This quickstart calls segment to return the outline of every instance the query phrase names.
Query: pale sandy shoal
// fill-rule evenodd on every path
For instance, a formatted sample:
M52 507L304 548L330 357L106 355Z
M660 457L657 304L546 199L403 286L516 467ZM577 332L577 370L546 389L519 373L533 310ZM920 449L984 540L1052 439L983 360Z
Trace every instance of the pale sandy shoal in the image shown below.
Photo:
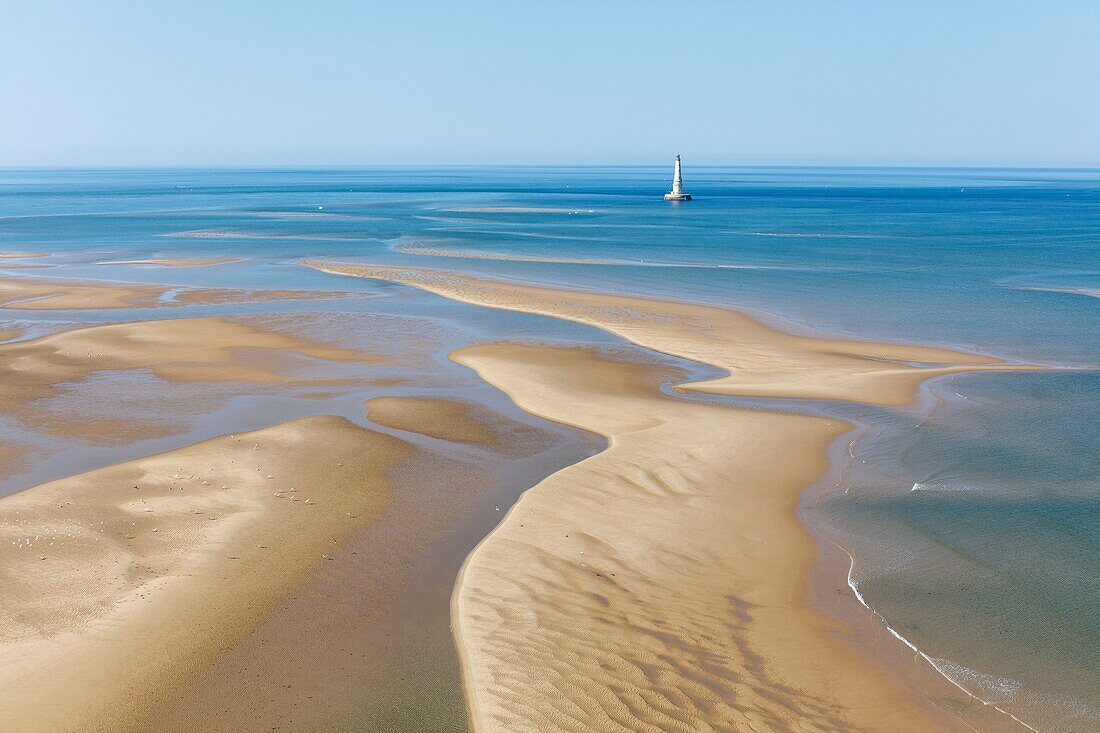
M245 639L204 669L149 719L163 730L232 731L306 730L313 731L384 731L388 733L459 732L467 729L461 672L451 630L449 600L463 558L501 517L486 500L487 491L504 503L494 472L524 450L530 434L495 437L474 460L466 444L441 452L420 450L390 473L393 498L381 516L349 537L342 557L326 565L298 587ZM489 410L463 410L469 404L430 399L455 420L443 429L458 436L496 434L503 416ZM419 397L387 397L387 407L397 411L404 403L417 410ZM509 473L510 481L535 481L542 476L529 470ZM544 445L559 444L544 434L539 437ZM426 432L411 423L412 432Z
M96 263L103 265L154 265L166 267L202 267L219 265L243 261L241 258L227 258L212 257L208 258L156 258L108 261Z
M316 291L274 290L246 290L222 288L176 288L165 285L70 280L62 278L24 277L0 277L0 308L16 310L62 310L178 307L182 305L215 304L278 300L310 300L349 297L350 293ZM176 290L170 301L161 299L171 290Z
M728 376L686 385L685 389L737 396L831 399L900 406L911 402L921 383L930 378L963 371L1024 368L986 356L935 347L789 333L769 326L743 312L724 308L673 301L528 285L432 269L387 267L310 261L303 264L327 273L379 279L411 285L453 299L487 307L541 314L595 326L647 348L715 366L728 372Z
M0 252L0 259L33 259L49 257L49 253L37 252Z
M0 601L0 728L6 731L123 730L223 651L247 636L261 617L340 546L349 533L373 519L390 500L387 470L408 456L410 449L399 441L333 417L316 417L229 437L45 484L0 500L0 561L5 591Z
M229 384L286 386L320 384L322 380L295 375L295 360L309 359L348 362L378 362L379 356L264 329L245 321L216 317L197 318L167 319L87 327L0 345L0 403L7 414L50 434L92 438L114 433L117 427L119 434L141 432L142 425L127 425L127 415L116 415L111 426L101 419L87 420L78 415L56 415L44 408L41 400L59 395L61 384L75 385L99 373L143 370L160 379L178 382L223 382Z
M19 310L61 310L74 309L151 307L156 305L159 297L169 288L162 286L135 284L98 283L71 280L22 277L0 278L0 307Z
M441 429L455 435L491 435L498 457L476 462L434 454L336 417L315 417L204 442L197 445L44 484L0 500L0 575L6 582L0 601L0 729L7 731L225 731L314 730L457 731L465 729L462 681L450 629L449 598L462 558L501 515L479 505L479 496L495 483L489 468L509 454L522 454L528 436L500 436L503 416L462 403L431 399L452 420ZM387 398L387 408L417 407L417 398Z
M191 288L178 291L167 305L211 305L237 303L292 300L293 301L326 300L356 297L361 297L361 294L345 292L310 290L247 290L208 288Z
M489 528L479 526L449 567L428 553L450 545L493 476L469 463L445 460L335 418L316 418L224 439L49 483L0 500L0 572L6 592L0 600L0 730L248 731L307 724L318 730L349 729L348 722L382 721L386 730L421 730L444 721L450 730L464 721L461 681L449 626L449 597L461 558ZM0 347L0 405L58 436L102 432L104 424L44 413L41 400L102 372L148 371L167 383L211 382L255 389L327 384L316 372L304 379L295 368L303 361L375 362L381 357L277 331L250 319L190 318L86 327ZM530 436L507 429L507 420L469 404L432 401L449 419L431 429L449 435L493 434L493 450L521 455L527 447L504 444ZM286 527L277 515L260 516L285 486L313 490L308 497L326 521ZM335 552L332 560L299 569L284 553L312 557L305 545ZM329 517L336 491L349 492L354 535L344 535L347 512ZM404 508L382 520L354 507L394 506L398 489ZM394 486L390 471L416 467L425 479ZM0 446L3 468L25 457L18 446ZM136 479L142 496L130 505L130 479ZM333 483L346 465L353 483ZM126 426L133 438L150 437L137 426ZM41 547L47 560L25 561L29 555ZM401 413L401 401L390 397L390 407ZM406 429L428 434L404 418ZM248 570L232 572L247 559Z
M957 721L960 693L945 682L921 694L906 689L853 644L842 641L851 631L818 610L810 596L810 574L818 559L817 547L795 516L799 497L826 471L828 446L849 427L837 421L684 402L658 394L656 381L636 365L625 366L582 350L487 344L452 355L533 413L606 435L612 447L604 453L553 475L531 490L469 559L452 603L475 725L478 731L872 730L911 731L966 730L971 721ZM689 387L731 395L844 399L891 405L908 404L923 380L955 371L1005 367L992 358L937 348L788 334L770 328L742 313L703 306L528 286L431 271L317 263L319 270L406 283L466 302L551 315L598 326L643 346L725 368L731 376ZM907 361L936 362L935 368L916 368Z
M550 476L526 494L496 531L470 556L452 602L477 731L930 731L967 730L979 718L1010 730L1009 723L960 706L958 691L945 683L915 696L850 642L850 630L819 611L809 594L818 548L795 517L799 497L827 469L827 447L850 426L838 421L686 402L659 394L661 375L651 368L583 350L492 343L460 350L452 356L537 415L606 435L609 450Z

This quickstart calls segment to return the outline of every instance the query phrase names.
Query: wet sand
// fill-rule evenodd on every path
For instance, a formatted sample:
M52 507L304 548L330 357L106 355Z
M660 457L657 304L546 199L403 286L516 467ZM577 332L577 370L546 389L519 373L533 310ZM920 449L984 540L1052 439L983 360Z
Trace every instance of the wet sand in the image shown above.
M381 357L258 328L243 321L217 317L135 322L77 329L28 340L0 345L0 401L6 413L49 433L101 438L127 426L123 415L113 427L98 420L87 420L73 414L60 421L39 402L59 394L59 385L79 383L100 372L146 370L157 378L173 381L223 382L278 385L317 384L319 380L305 380L292 373L293 361L307 358L354 362L376 361Z
M726 377L689 384L684 389L731 396L849 400L864 403L901 406L910 403L921 383L933 377L979 369L1021 369L1021 365L1005 364L991 357L928 346L804 335L778 330L744 312L690 303L519 284L437 270L356 265L310 261L303 264L324 272L404 283L456 300L487 307L546 315L595 326L646 348L714 366L730 373Z
M5 498L0 504L0 562L5 584L0 630L0 728L9 731L78 730L123 730L160 704L176 688L250 635L261 618L315 569L337 553L355 529L375 519L391 498L387 473L412 451L399 441L332 417L317 417L234 436L60 480Z
M660 394L657 387L670 376L588 350L494 344L463 349L452 356L535 414L608 436L610 450L553 475L531 490L470 558L454 597L454 612L476 731L820 730L919 731L970 729L960 693L945 682L921 693L907 689L850 639L852 631L821 611L811 596L811 574L819 559L818 547L795 516L799 499L827 470L829 445L851 426L838 421L679 400ZM642 346L720 367L730 376L685 386L689 389L733 396L840 399L887 405L909 404L924 379L971 369L1014 368L986 357L942 349L782 333L734 310L521 285L432 271L315 263L324 271L403 282L465 302L550 315L596 325Z
M575 447L560 453L561 437L540 434L545 457L498 475L524 447L505 437L476 458L426 449L331 416L320 416L226 437L38 486L0 501L0 574L5 580L0 629L0 728L6 731L96 730L261 731L277 730L464 731L467 725L459 665L450 628L449 598L463 558L501 517L492 504L509 502L539 477L572 461ZM473 414L445 400L432 400L455 416L448 429L463 436L492 432L504 417L482 408ZM388 398L396 409L405 398Z
M464 446L456 451L421 448L389 474L394 484L390 502L378 517L355 532L344 545L344 553L314 573L281 602L248 639L220 657L138 729L256 731L373 731L391 733L468 730L459 663L451 630L449 600L462 560L502 515L493 506L513 501L517 492L558 467L576 459L572 450L501 476L497 471L513 464L499 457L521 447L509 441L470 458ZM469 435L486 429L479 417L457 417L452 429ZM543 449L551 451L560 440L542 433ZM390 398L396 408L407 398ZM501 416L484 415L495 423Z
M362 294L332 291L288 290L247 290L194 288L179 290L166 305L215 305L267 301L297 301L327 300L354 297L362 297Z
M369 419L377 424L454 443L476 445L510 455L529 455L546 448L544 432L528 425L511 420L478 403L448 399L420 397L377 397L366 402Z
M609 450L553 473L591 451L559 450L563 440L468 401L425 397L379 397L366 402L367 418L396 437L329 416L305 418L53 481L0 500L0 571L7 582L0 644L0 728L15 730L463 730L463 687L475 730L489 730L953 730L956 722L894 681L846 637L851 631L818 610L809 596L818 549L794 515L800 496L826 469L828 446L849 426L837 421L694 402L662 394L661 385L687 380L687 373L622 351L497 343L463 348L451 355L531 413L607 437ZM732 376L683 387L725 395L822 396L903 405L927 376L1002 364L953 351L785 334L733 310L516 285L430 271L338 266L342 273L406 282L469 303L555 316L597 326L645 347L728 369ZM110 371L147 370L161 380L303 386L288 365L300 358L355 362L381 358L223 318L188 318L90 327L0 346L0 401L29 420L60 385ZM550 473L491 531L517 492ZM118 302L101 294L77 293L92 302ZM450 592L463 557L462 581Z
M181 305L222 304L278 300L313 300L349 297L349 293L317 291L273 290L248 290L213 288L176 288L164 285L121 283L109 283L35 277L0 277L0 308L34 311L177 307ZM166 299L172 290L171 299Z
M375 406L380 426L387 409L414 440L402 440L333 416L309 417L47 482L0 500L0 572L6 593L0 600L0 729L15 731L273 730L463 731L467 723L459 663L450 629L449 598L462 561L503 515L496 510L546 474L588 453L587 444L511 420L478 403L388 396ZM61 418L46 407L60 390L94 381L98 375L146 372L167 386L195 382L234 385L230 392L356 386L370 378L325 377L330 362L340 376L383 357L298 336L297 320L203 317L90 326L0 346L0 399L6 414L52 435L102 441L107 433L124 442L149 437L152 427L123 415L108 423L74 413ZM1 445L0 465L27 460L22 446ZM417 436L435 436L426 446L417 446Z
M135 308L156 306L159 297L169 288L156 285L95 283L69 280L22 277L0 278L0 307L17 310L57 310Z

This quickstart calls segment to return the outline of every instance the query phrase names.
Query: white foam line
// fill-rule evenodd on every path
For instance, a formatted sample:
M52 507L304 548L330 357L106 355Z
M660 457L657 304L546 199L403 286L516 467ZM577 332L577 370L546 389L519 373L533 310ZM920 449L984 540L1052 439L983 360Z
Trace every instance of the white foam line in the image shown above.
M854 567L854 556L844 548L834 542L849 558L849 570L847 576L847 584L861 605L880 621L889 633L922 658L938 673L945 679L972 699L1009 717L1016 722L1034 733L1041 733L1038 729L1030 725L1012 713L993 703L986 701L966 688L960 683L954 679L937 664L937 660L922 651L893 628L879 612L870 606L859 590L853 577Z

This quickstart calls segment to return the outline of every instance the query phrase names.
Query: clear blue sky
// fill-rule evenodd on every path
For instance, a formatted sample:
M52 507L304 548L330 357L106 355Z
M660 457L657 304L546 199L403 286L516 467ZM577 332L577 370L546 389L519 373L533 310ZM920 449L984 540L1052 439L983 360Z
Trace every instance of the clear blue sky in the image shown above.
M665 163L674 151L697 164L1004 164L1100 167L1100 2L844 2L551 1L391 2L64 2L0 0L0 166L202 164Z

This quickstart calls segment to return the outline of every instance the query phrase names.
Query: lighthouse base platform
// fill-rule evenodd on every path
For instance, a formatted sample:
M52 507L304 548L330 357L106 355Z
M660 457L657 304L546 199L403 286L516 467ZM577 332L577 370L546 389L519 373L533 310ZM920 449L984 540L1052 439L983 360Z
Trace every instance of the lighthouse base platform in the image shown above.
M663 198L667 201L688 201L692 200L692 196L690 194L682 193L677 194L672 192L664 194Z

